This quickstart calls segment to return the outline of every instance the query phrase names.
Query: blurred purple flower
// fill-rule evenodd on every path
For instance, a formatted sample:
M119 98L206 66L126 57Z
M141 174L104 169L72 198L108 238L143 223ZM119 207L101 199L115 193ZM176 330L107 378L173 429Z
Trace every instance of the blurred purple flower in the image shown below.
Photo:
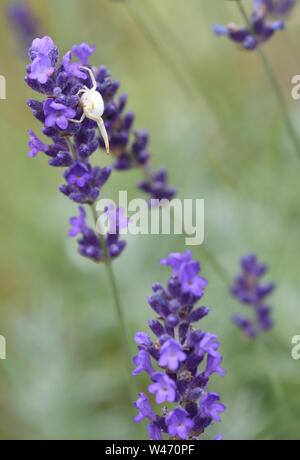
M19 43L20 48L23 54L27 54L28 47L29 47L33 39L40 34L41 27L38 19L35 14L35 13L28 3L23 1L22 2L18 1L20 2L15 2L8 6L6 10L7 17L18 37Z
M262 9L264 8L269 15L275 17L281 17L285 16L290 13L296 4L296 0L254 0L254 8L255 10Z
M237 298L241 302L254 308L255 318L252 320L238 314L233 315L233 320L236 325L243 330L248 338L253 338L257 336L260 331L267 331L272 327L273 323L271 316L271 308L264 304L265 299L273 292L276 286L272 283L262 284L261 279L266 273L268 269L267 265L263 263L259 263L256 254L251 254L241 259L241 264L242 274L236 277L234 285L230 287L231 294Z
M267 20L266 9L256 8L253 12L251 19L251 29L243 26L238 26L232 23L227 26L214 25L213 29L216 35L224 35L226 36L236 43L241 45L245 49L249 51L256 50L259 45L269 40L273 36L276 31L284 29L284 21L278 21L269 23Z
M70 237L74 237L81 233L84 235L88 235L88 229L86 225L86 213L83 207L80 206L79 209L80 214L79 217L74 217L70 219L71 229L68 236Z
M178 276L180 272L181 267L186 264L192 261L192 254L190 250L189 250L182 254L178 253L173 253L169 255L167 259L161 259L160 262L161 264L170 266L173 270L173 276Z
M127 228L130 221L130 219L126 218L124 214L124 210L121 208L117 208L112 204L111 204L107 207L106 211L109 221L109 233L111 234L115 234L120 230L118 229Z

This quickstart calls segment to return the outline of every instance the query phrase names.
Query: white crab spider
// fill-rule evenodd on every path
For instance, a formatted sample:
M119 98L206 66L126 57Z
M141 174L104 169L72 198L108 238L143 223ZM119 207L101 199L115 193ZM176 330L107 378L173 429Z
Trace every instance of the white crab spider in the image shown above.
M80 120L76 120L72 119L68 121L76 123L82 123L86 117L96 122L98 126L105 143L107 155L110 153L109 141L108 136L102 116L104 112L104 103L103 99L101 95L97 90L97 83L94 75L91 69L84 67L80 66L79 68L87 70L89 72L93 85L94 86L90 89L86 86L79 90L77 95L82 94L80 101L81 106L83 110L83 114Z

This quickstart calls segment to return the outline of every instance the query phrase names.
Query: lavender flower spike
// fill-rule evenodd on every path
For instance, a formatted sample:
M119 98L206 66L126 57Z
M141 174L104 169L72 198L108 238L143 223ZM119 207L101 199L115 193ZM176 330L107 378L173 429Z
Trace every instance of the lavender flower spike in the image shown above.
M8 19L15 30L20 44L20 48L23 55L27 54L27 50L31 43L34 38L35 37L40 34L40 24L33 11L28 4L19 1L12 4L8 7L6 12Z
M127 94L116 96L120 82L112 79L110 73L105 67L91 68L89 60L96 48L86 43L73 46L71 50L66 52L59 63L59 50L50 37L35 38L29 50L30 63L27 67L26 84L36 92L44 96L44 100L29 99L28 104L34 115L43 125L42 132L51 139L52 145L42 146L37 137L30 132L30 156L35 156L40 150L50 157L49 166L69 168L63 175L66 181L60 188L61 192L77 204L93 204L99 197L101 189L110 176L111 167L92 167L90 160L92 156L99 147L105 149L103 137L98 135L96 123L88 118L79 122L83 114L78 93L85 86L92 88L91 76L79 67L83 65L93 72L98 90L104 102L103 120L109 139L110 150L115 158L112 167L121 171L136 168L144 169L148 179L144 184L139 183L138 187L153 199L172 199L177 191L167 183L167 172L163 167L154 173L150 167L149 136L147 131L134 129L134 115L131 111L126 112ZM79 170L79 163L86 171L85 180L73 181L75 169ZM69 120L74 118L78 123L74 123Z
M91 158L100 145L101 140L96 134L96 123L90 120L86 120L81 123L75 124L69 120L81 114L77 92L86 84L91 85L90 76L77 68L82 64L88 65L88 60L96 48L91 47L86 43L72 47L73 54L81 61L71 63L72 57L71 51L67 53L59 64L59 51L49 36L34 39L29 50L29 55L31 63L27 68L26 83L34 90L45 97L43 101L32 99L28 100L28 105L37 119L42 123L42 132L51 140L49 145L41 141L35 133L30 130L29 157L35 157L39 152L43 152L49 159L49 166L63 168L62 176L65 182L60 186L60 191L77 204L94 206L102 188L109 178L111 173L111 167L92 166ZM121 209L108 208L107 214L110 224L107 234L101 239L92 228L88 227L86 223L86 212L81 205L79 209L80 216L71 218L70 238L80 235L78 241L78 249L80 254L96 262L104 262L106 257L113 259L119 256L126 246L126 242L120 239L120 230L128 225L128 219L125 218ZM106 69L101 67L94 75L103 98L106 102L108 111L117 103L113 100L119 84L111 79Z
M198 262L192 262L192 253L188 250L185 254L174 253L159 262L171 267L173 272L166 289L158 283L153 285L154 294L148 299L150 306L158 316L158 320L149 320L150 328L156 337L153 342L148 334L141 332L137 333L135 337L139 352L133 359L136 368L132 375L137 375L144 371L151 377L152 382L148 388L149 393L154 394L156 403L162 406L160 415L156 414L152 408L147 395L141 394L134 406L141 411L134 420L139 423L145 418L149 418L148 433L151 440L161 440L163 433L169 435L170 439L199 439L200 435L212 424L220 421L220 414L226 410L225 406L220 403L220 398L218 394L207 391L210 376L216 373L222 376L226 373L220 366L223 360L222 356L218 353L219 343L216 336L195 328L192 324L201 319L208 314L209 309L203 306L196 309L196 305L202 296L207 283L205 279L199 276L200 266ZM186 283L191 287L186 289ZM154 369L155 362L158 370Z
M296 0L255 0L254 7L256 9L261 8L265 8L267 14L273 17L283 17L289 14L292 10L296 4Z
M274 283L261 284L260 278L268 271L268 266L263 263L259 263L255 254L250 254L250 255L242 259L241 264L242 274L237 277L234 284L230 289L231 294L237 298L241 302L253 308L255 315L254 321L236 313L233 317L233 320L236 325L243 330L247 338L255 338L260 332L264 332L272 328L273 322L271 315L271 308L265 304L265 299L274 291L275 287Z
M284 29L284 21L270 22L272 23L267 22L267 13L266 8L256 5L252 14L251 21L251 29L243 26L238 26L232 23L227 26L214 25L213 29L216 35L224 35L248 51L252 51L257 49L259 45L269 40L273 36L276 31Z

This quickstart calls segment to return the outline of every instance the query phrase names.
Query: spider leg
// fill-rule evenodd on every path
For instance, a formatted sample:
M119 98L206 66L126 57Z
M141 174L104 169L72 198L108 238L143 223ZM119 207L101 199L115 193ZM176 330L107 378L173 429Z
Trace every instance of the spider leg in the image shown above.
M91 78L93 84L93 88L92 89L96 90L97 88L97 84L94 74L90 68L82 66L79 66L79 69L82 69L87 70Z
M83 114L80 120L73 119L69 119L67 120L74 123L78 123L78 124L83 122L85 118L86 117L84 113Z
M78 96L82 93L84 93L88 90L89 91L87 87L84 87L80 89L76 94L76 96Z
M97 119L97 124L101 134L105 143L106 149L106 153L109 154L110 154L110 149L108 136L103 119L100 117L98 121Z

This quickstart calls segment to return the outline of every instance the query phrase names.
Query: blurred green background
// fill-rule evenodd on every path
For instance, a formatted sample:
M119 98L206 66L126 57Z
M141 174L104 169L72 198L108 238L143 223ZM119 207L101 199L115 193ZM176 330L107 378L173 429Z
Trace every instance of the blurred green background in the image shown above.
M240 20L234 2L198 0L130 0L126 3L106 0L53 0L45 2L31 0L31 4L46 34L51 36L63 54L74 45L86 41L98 47L90 62L96 66L107 65L113 77L121 80L121 91L129 94L128 107L136 113L136 126L150 130L153 166L167 165L170 183L177 186L180 198L204 198L206 205L206 229L205 248L213 254L232 277L237 273L239 257L253 251L270 264L269 279L277 281L278 287L272 299L276 325L270 333L253 343L244 342L229 318L234 311L248 312L228 295L228 287L215 271L202 248L193 248L194 258L199 259L209 283L203 303L211 308L211 313L200 326L219 335L227 375L224 380L214 376L210 389L219 392L227 408L221 424L210 429L204 440L222 432L225 439L300 439L300 362L291 359L291 338L300 333L299 294L299 247L299 161L287 136L277 104L257 55L240 51L233 43L213 35L210 25ZM0 24L1 62L0 73L7 78L7 100L0 100L1 177L0 186L1 225L0 280L0 333L7 339L7 361L0 361L0 439L147 439L146 423L135 425L130 412L120 335L105 270L76 255L76 243L67 238L69 217L77 213L76 206L58 192L62 172L49 168L42 153L34 160L27 157L28 128L40 134L40 125L26 105L26 98L37 96L24 84L25 64L14 30L8 25L4 10L9 3L2 1ZM130 236L126 251L114 264L134 354L133 336L136 331L147 331L147 319L155 315L146 303L153 282L168 280L169 271L156 262L170 252L185 250L183 237L153 236ZM279 32L265 48L284 91L299 135L300 104L290 98L290 77L300 72L299 33L299 10L295 10L284 32ZM127 190L131 199L139 196L134 183L141 177L138 171L114 174L102 194L116 199L118 190ZM134 379L139 391L146 391L148 380L141 375Z

